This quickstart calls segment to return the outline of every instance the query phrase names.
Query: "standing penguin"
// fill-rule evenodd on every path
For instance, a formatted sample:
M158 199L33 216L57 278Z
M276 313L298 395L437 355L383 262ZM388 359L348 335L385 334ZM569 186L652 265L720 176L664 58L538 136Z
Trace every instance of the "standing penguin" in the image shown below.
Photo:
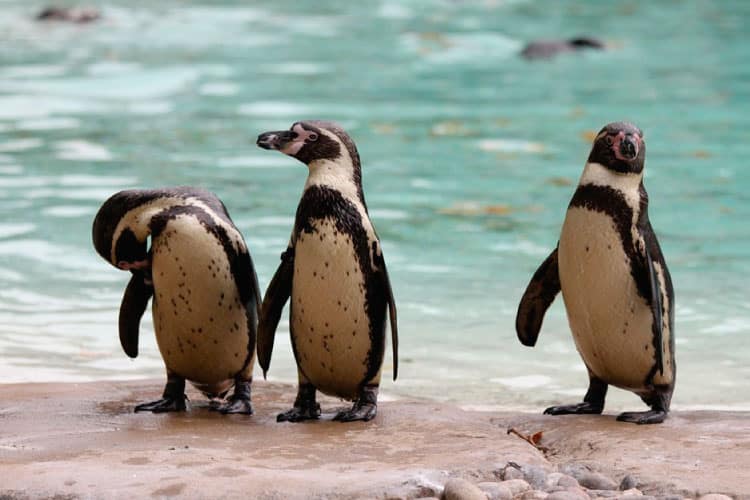
M223 413L252 414L251 387L260 294L255 271L245 243L220 200L212 193L197 188L180 187L172 189L120 191L108 199L99 210L93 224L93 241L98 254L121 270L130 270L133 275L124 293L119 315L119 329L121 345L128 357L137 358L140 320L151 296L154 327L157 343L166 366L168 380L161 400L136 406L135 411L167 412L186 410L185 379L210 398L223 397L234 384L234 392L225 403L214 406ZM150 235L151 249L146 247Z
M343 129L336 124L319 121L295 122L288 131L268 132L258 136L257 146L280 151L308 165L309 173L297 211L290 243L264 297L258 331L258 357L265 374L269 368L275 333L284 305L291 295L290 318L291 340L298 368L299 386L293 409L278 415L277 420L294 422L320 418L320 407L316 402L316 390L355 402L352 408L338 413L334 419L340 421L371 420L377 413L377 398L385 347L386 306L389 310L394 357L393 378L397 376L397 333L396 308L379 240L368 214L362 189L360 159L354 143Z
M622 413L617 420L641 424L660 423L667 417L675 382L676 370L674 355L674 295L671 279L659 245L648 218L648 197L643 184L645 144L641 130L629 123L618 122L606 125L597 135L577 189L569 205L558 246L536 271L521 300L516 320L517 335L524 345L533 346L536 342L546 310L561 290L576 346L588 370L590 382L583 403L547 408L546 414L601 414L609 384L632 391L651 407L651 411Z

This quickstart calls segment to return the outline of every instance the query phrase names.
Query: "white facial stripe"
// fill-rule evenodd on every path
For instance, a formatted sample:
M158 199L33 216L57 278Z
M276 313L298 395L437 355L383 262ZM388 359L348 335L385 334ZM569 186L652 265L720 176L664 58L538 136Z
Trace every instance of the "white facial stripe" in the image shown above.
M279 151L291 156L295 155L305 144L309 140L318 135L314 132L305 129L298 123L293 126L292 131L297 134L296 138Z
M165 197L159 198L131 210L124 215L118 224L113 234L110 260L114 265L119 266L116 256L116 244L124 230L128 228L133 231L138 241L145 242L150 234L149 223L156 214L171 207L189 205L201 208L211 217L213 223L224 228L229 235L236 250L240 251L244 249L241 236L236 229L214 214L213 210L203 202L196 198Z

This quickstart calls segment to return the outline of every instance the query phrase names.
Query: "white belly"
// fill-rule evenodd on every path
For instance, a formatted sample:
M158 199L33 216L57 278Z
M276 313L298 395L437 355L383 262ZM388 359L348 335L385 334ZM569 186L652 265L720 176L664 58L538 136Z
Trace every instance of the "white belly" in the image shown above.
M170 222L162 233L152 241L152 270L155 293L152 309L157 342L167 368L192 382L215 385L233 379L243 367L248 355L248 328L245 309L240 302L238 291L230 271L228 260L220 243L190 216L179 216Z
M648 374L655 364L651 310L645 299L639 296L630 271L629 260L623 250L614 224L607 215L575 207L569 209L563 226L558 253L561 288L571 329L578 350L589 369L605 382L627 389L636 390L643 388Z
M292 292L292 338L301 372L322 392L350 399L356 397L360 385L366 376L368 354L371 347L369 319L365 313L365 282L358 263L354 256L354 248L349 236L337 232L331 219L313 221L314 233L300 233L295 245L295 265Z

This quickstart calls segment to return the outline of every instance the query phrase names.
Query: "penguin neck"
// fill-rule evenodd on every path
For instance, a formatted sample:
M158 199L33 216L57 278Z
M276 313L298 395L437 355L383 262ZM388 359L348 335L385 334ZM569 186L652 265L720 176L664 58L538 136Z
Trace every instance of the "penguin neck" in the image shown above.
M589 162L585 166L579 182L579 186L591 185L607 187L614 189L620 192L630 206L634 208L640 206L641 202L641 196L643 175L643 171L636 173L623 173L615 172L596 162Z
M361 176L359 167L354 165L349 158L340 157L336 160L322 159L314 160L308 164L309 173L304 188L305 191L311 187L316 186L323 186L340 192L342 196L357 205L361 205L366 212L366 207L361 182Z

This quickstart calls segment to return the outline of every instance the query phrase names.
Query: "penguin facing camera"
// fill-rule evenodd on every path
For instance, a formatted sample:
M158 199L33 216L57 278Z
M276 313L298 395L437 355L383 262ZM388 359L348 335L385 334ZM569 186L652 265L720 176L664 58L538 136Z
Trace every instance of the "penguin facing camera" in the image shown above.
M389 311L393 351L393 378L397 376L397 332L396 309L389 278L379 240L368 214L362 188L360 159L354 143L344 130L336 124L320 121L301 121L293 124L289 130L261 134L256 142L261 148L279 151L307 164L309 172L297 211L290 242L264 297L258 329L258 360L265 374L269 368L275 333L284 305L290 299L290 334L299 377L298 393L293 408L277 416L277 420L295 422L319 418L321 412L316 400L316 391L354 401L353 408L337 413L334 419L339 421L370 420L376 416L377 400L386 340L386 307Z
M92 231L94 245L99 255L119 269L131 271L132 276L123 296L119 314L119 335L124 352L133 359L138 355L139 323L151 297L155 337L168 374L162 400L136 405L135 411L165 412L186 410L185 381L189 381L212 401L211 408L226 413L252 414L251 391L260 292L252 260L242 236L233 223L223 203L212 192L190 187L178 187L169 189L120 191L102 205L95 218ZM233 394L222 403L216 400L224 397L234 385ZM152 247L147 248L149 236Z
M546 414L599 414L603 411L607 389L611 385L632 391L651 407L651 411L622 413L617 420L642 424L661 423L667 416L675 384L674 295L670 274L648 217L648 196L643 184L645 143L642 131L630 123L617 122L606 125L597 135L577 188L569 205L557 247L541 265L533 276L520 302L516 320L517 337L526 346L535 346L546 310L561 291L575 344L588 370L589 387L582 403L546 408Z

